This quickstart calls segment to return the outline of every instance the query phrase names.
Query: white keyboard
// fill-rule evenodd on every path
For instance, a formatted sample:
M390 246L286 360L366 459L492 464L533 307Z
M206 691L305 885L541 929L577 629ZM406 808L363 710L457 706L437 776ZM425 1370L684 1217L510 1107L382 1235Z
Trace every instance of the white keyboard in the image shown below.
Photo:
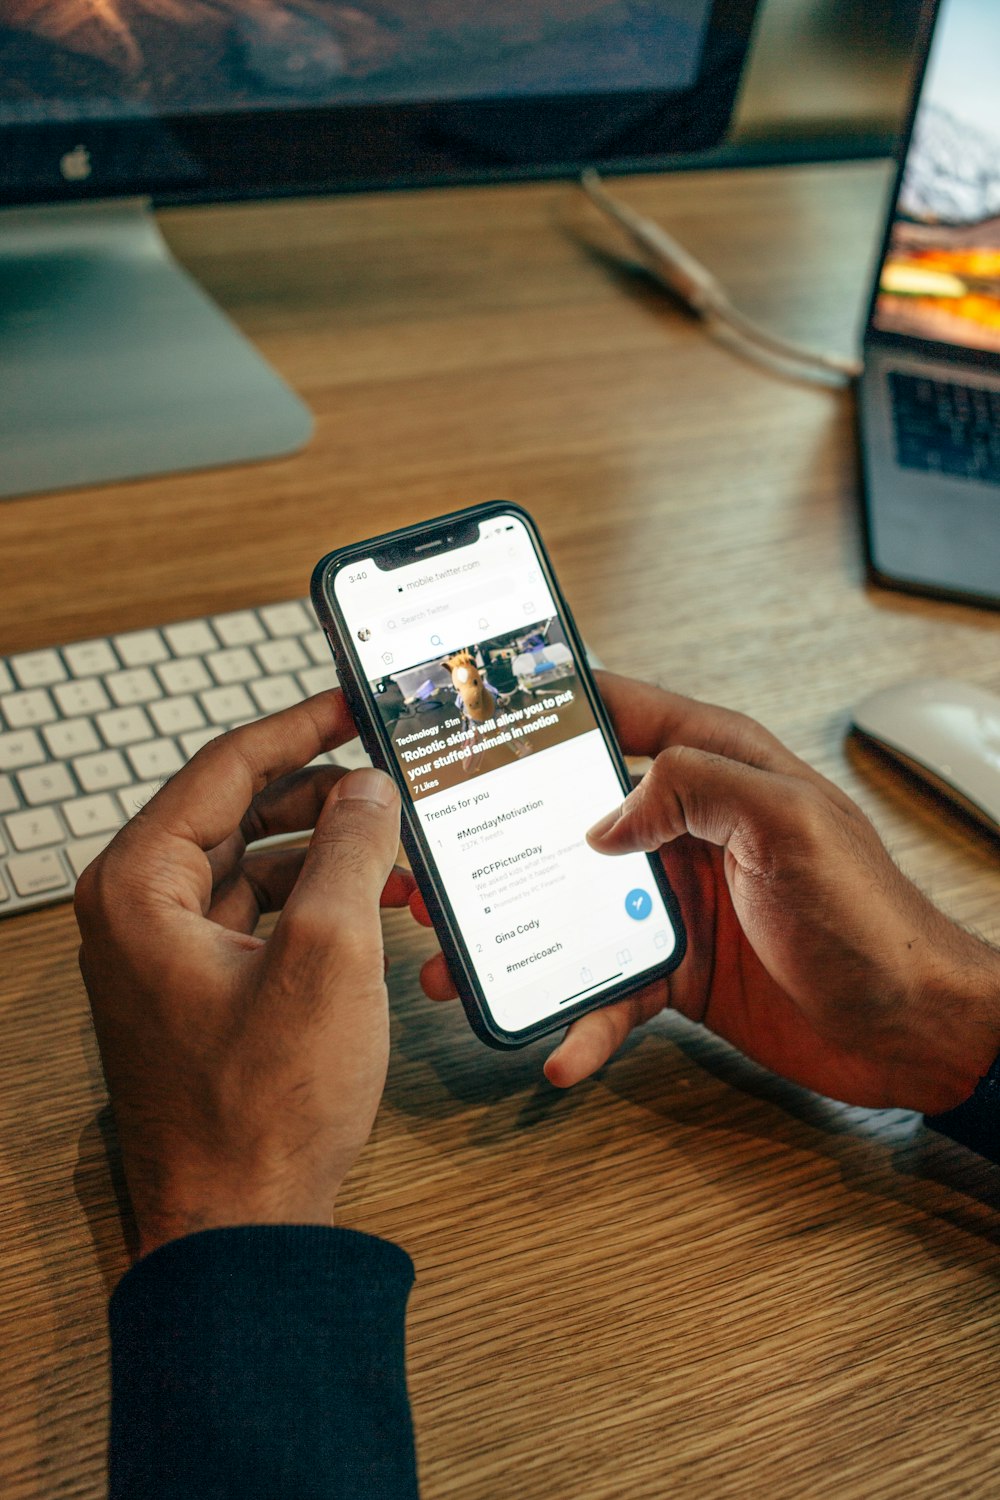
M286 602L0 658L0 917L71 897L77 877L143 803L207 741L231 727L273 713L337 683L330 650L306 599ZM370 763L357 740L337 752L337 762L353 766Z

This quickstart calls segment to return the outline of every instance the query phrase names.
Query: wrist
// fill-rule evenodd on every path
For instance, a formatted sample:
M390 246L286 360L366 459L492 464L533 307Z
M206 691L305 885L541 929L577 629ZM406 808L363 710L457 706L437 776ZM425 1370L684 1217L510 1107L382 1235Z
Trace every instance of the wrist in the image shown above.
M949 923L947 941L941 943L929 972L923 978L915 1010L914 1046L903 1073L906 1080L900 1105L933 1115L956 1108L971 1096L1000 1056L1000 954L981 940Z
M1000 1165L1000 1055L989 1070L979 1081L973 1093L956 1107L938 1114L924 1117L927 1125L995 1163Z
M334 1202L339 1183L309 1184L290 1178L258 1180L213 1174L161 1176L154 1189L144 1174L136 1174L126 1161L126 1172L137 1233L137 1260L168 1243L205 1230L270 1225L305 1225L332 1227Z
M136 1260L140 1260L167 1244L207 1230L289 1225L331 1228L334 1223L332 1208L324 1215L313 1208L302 1212L291 1207L285 1212L275 1206L260 1205L241 1198L234 1199L228 1208L221 1208L217 1205L179 1207L136 1217L137 1233Z

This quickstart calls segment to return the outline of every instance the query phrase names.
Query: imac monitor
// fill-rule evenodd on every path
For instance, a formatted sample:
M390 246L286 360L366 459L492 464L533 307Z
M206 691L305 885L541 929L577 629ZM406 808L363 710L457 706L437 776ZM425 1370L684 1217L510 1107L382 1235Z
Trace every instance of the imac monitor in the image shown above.
M307 440L312 421L306 409L169 255L149 210L151 205L568 174L588 164L651 169L718 142L729 122L757 0L513 0L491 11L470 0L101 0L8 0L0 13L0 497L288 452Z

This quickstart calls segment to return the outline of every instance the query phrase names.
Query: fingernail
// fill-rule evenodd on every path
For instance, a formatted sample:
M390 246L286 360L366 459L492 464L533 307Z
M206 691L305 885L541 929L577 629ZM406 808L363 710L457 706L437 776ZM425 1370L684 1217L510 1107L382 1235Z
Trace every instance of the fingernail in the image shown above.
M594 824L587 832L586 836L588 840L600 840L611 830L618 821L623 809L619 807Z
M387 807L395 798L396 793L394 784L388 775L375 769L360 769L349 773L337 783L337 791L339 799L366 800Z

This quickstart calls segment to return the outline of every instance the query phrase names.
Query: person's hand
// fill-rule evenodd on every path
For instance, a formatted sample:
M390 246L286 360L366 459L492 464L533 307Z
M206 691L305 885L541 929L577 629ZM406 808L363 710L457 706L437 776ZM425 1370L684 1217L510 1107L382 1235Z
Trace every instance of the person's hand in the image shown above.
M412 875L394 868L399 829L399 796L382 772L307 766L356 733L340 692L331 692L211 742L163 787L80 878L75 904L82 937L80 959L117 1124L123 1163L139 1233L140 1253L196 1229L267 1222L330 1223L338 1186L368 1138L383 1088L388 1058L388 1018L379 905L404 906L414 888ZM250 841L316 826L308 848L246 849ZM261 914L284 908L266 942L254 933Z
M937 1113L966 1099L1000 1052L1000 955L944 917L897 869L870 822L850 799L749 718L605 673L599 684L625 754L655 757L640 785L587 836L593 848L609 855L658 850L680 903L688 935L687 955L668 981L585 1016L572 1025L544 1066L548 1079L560 1088L577 1083L605 1064L633 1029L668 1005L703 1024L773 1071L831 1097L866 1106L899 1106ZM421 980L432 999L455 994L442 956L425 964ZM424 919L419 896L410 905Z

